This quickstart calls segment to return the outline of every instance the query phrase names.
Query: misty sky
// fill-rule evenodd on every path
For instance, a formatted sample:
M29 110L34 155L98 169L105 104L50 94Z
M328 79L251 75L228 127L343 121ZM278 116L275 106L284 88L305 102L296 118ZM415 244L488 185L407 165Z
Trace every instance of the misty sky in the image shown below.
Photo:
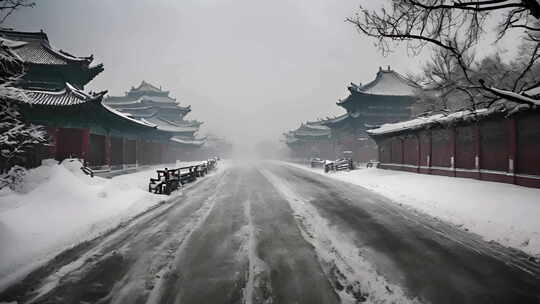
M423 58L409 58L402 50L384 58L373 45L373 41L361 35L344 19L357 11L359 4L368 6L379 1L342 0L338 1L308 0L187 0L68 1L48 0L38 2L35 8L22 10L8 19L6 25L21 30L46 31L54 47L65 50L79 56L94 54L96 63L104 62L105 70L85 89L97 91L108 89L111 95L121 95L132 86L138 85L143 79L169 90L183 105L192 104L192 111L187 118L206 122L201 133L212 132L229 137L235 142L252 143L260 139L277 140L283 132L298 126L299 122L344 113L334 102L347 95L346 87L351 81L366 83L374 78L379 66L390 66L402 74L418 72Z

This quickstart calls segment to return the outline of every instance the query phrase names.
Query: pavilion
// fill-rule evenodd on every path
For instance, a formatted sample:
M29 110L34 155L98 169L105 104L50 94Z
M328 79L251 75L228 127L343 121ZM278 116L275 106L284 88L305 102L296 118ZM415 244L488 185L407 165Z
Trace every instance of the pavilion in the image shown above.
M44 158L54 158L60 161L67 158L80 158L93 168L109 169L115 167L135 166L139 164L155 164L176 160L177 144L171 140L175 134L182 134L192 135L195 131L187 130L183 133L172 133L168 130L163 130L151 121L142 120L117 110L103 103L106 91L95 93L84 91L84 87L104 69L102 64L92 65L93 56L78 57L52 47L45 32L25 32L6 29L1 29L0 34L0 45L24 65L25 74L13 82L12 87L16 93L21 112L27 122L44 126L50 142L37 148L35 152L28 156L25 165L29 167L38 166Z

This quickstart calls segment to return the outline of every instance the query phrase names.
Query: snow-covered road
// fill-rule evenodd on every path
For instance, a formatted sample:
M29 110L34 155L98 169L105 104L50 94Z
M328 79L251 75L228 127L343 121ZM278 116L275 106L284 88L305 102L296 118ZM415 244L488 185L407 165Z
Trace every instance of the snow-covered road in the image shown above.
M237 164L215 173L186 188L182 195L174 198L171 204L163 204L103 236L70 249L1 294L0 301L17 301L21 303L345 303L533 303L540 302L540 266L522 253L491 243L427 216L403 208L383 197L361 187L335 180L281 163Z

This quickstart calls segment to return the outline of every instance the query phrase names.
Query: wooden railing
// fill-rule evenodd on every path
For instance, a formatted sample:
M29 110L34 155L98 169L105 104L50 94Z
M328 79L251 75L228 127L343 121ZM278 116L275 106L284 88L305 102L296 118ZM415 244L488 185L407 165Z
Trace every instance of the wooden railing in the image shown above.
M312 158L310 161L310 165L312 168L316 168L318 167L323 168L325 165L326 161L321 159L316 158Z
M81 168L80 168L84 174L88 175L93 178L94 176L94 172L89 166L87 162L83 160L80 161L83 163L83 164Z
M166 168L162 170L157 170L157 178L150 178L149 187L149 192L157 194L164 194L169 195L176 190L182 185L195 181L198 177L202 177L217 167L217 159L210 159L208 160L196 165L172 169Z
M324 165L324 170L326 173L332 171L336 171L353 170L354 168L354 164L352 159L340 159L330 162L326 162Z

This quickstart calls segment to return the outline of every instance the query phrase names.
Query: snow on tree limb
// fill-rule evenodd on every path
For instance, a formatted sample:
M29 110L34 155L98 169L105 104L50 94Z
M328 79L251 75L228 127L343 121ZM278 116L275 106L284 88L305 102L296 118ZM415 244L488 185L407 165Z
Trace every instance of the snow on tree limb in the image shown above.
M466 99L474 100L472 104L474 109L477 97L490 104L498 98L495 91L487 90L486 87L499 87L499 83L492 83L488 86L480 86L478 82L479 78L474 75L479 73L473 69L473 58L474 48L485 34L484 28L489 17L495 13L503 15L503 20L498 26L498 32L497 41L507 34L511 29L519 29L526 33L525 40L532 45L531 52L521 57L528 56L529 60L521 60L528 63L520 67L519 71L512 71L514 81L510 87L504 86L505 91L509 89L517 94L525 88L539 82L540 80L529 79L532 83L522 80L532 74L539 58L540 30L540 5L537 0L494 0L472 1L434 0L389 0L390 7L381 9L377 11L370 11L361 8L361 12L354 17L346 20L353 24L362 33L375 39L375 44L384 55L392 51L394 43L404 43L413 55L417 55L424 47L429 46L436 50L441 50L437 54L446 54L445 62L455 61L460 73L467 84L462 83L459 77L441 87L446 87L446 94L450 93L454 94L459 93ZM528 98L520 99L515 98L516 102L524 102ZM456 73L453 67L449 65L451 73ZM499 71L502 75L508 71Z

